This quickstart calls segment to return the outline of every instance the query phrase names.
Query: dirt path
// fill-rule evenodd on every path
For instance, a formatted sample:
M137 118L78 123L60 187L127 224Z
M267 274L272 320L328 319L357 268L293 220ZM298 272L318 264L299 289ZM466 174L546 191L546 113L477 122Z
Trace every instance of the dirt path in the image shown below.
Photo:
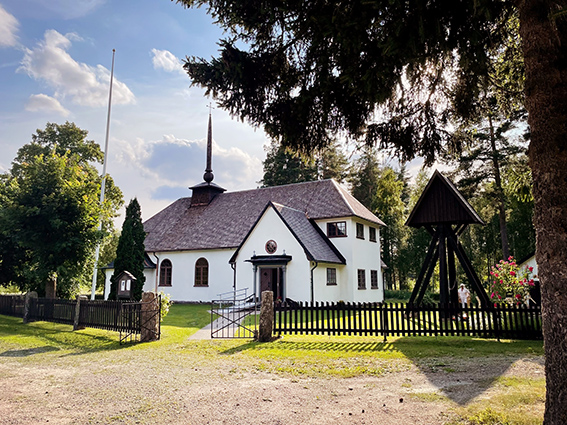
M478 398L491 396L493 381L500 376L543 377L543 361L541 357L522 358L496 357L464 359L460 358L437 358L415 363L405 360L388 360L388 372L381 375L352 378L304 377L262 369L251 360L239 360L229 356L185 355L178 349L154 358L150 350L134 349L74 355L40 351L27 353L6 351L0 355L0 424L136 424L425 424L429 425L444 424L453 416L453 410Z

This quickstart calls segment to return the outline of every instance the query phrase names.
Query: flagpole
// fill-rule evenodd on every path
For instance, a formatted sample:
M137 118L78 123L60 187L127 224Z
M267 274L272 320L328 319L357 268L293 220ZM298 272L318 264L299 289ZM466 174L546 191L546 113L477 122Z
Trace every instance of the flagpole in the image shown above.
M102 208L105 198L106 173L109 138L109 133L111 109L112 93L113 79L114 65L115 49L113 49L110 81L109 94L107 118L106 129L105 144L103 166L101 187L100 200L101 209ZM95 299L96 286L97 280L98 262L100 251L100 241L96 246L92 285L91 290L91 300ZM98 230L102 231L102 218L100 218L99 223Z

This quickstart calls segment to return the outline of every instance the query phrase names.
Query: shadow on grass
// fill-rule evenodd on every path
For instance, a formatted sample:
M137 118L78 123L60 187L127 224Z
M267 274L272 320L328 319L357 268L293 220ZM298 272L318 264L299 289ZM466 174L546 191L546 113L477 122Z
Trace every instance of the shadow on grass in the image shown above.
M380 361L391 359L408 359L442 395L460 405L465 405L489 389L519 360L530 362L543 366L543 349L541 341L502 341L457 337L409 337L394 339L389 342L362 340L358 342L355 338L351 341L323 340L314 337L308 341L298 341L281 339L270 343L247 342L222 351L220 355L231 355L246 351L257 352L273 350L277 356L294 357L297 364L305 354L321 352L334 352L341 353L343 358L362 356L374 358Z
M222 352L221 354L229 355L248 350L254 349L258 350L271 348L268 344L277 344L278 349L286 351L331 351L349 353L378 352L394 351L392 343L372 342L335 342L331 341L319 342L308 341L304 342L277 340L272 343L262 343L251 341L236 347L231 348Z
M55 351L59 351L60 349L52 346L46 345L46 346L30 348L29 349L11 350L7 350L1 353L0 352L0 357L27 357L32 355Z
M10 352L21 352L20 358L26 355L38 354L52 351L71 350L71 353L67 353L62 356L76 355L92 352L115 350L127 347L132 344L119 345L119 333L89 329L78 331L73 331L73 326L39 321L23 324L21 318L5 316L0 316L0 338L21 345L31 347L14 350L8 350L1 355L10 356Z

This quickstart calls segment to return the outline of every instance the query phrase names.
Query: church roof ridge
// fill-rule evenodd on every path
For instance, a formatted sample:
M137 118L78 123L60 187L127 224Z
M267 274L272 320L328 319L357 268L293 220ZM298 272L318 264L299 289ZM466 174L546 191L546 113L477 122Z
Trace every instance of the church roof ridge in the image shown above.
M220 193L213 198L209 204L191 208L192 197L179 198L163 210L144 222L144 228L148 234L145 242L147 251L165 251L232 248L238 247L260 213L270 201L301 212L314 220L356 216L379 226L384 225L382 221L364 207L343 189L330 179L232 192Z

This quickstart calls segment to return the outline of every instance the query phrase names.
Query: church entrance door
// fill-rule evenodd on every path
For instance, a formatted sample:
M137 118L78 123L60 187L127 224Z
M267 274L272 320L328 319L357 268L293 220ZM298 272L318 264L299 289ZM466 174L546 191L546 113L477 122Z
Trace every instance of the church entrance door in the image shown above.
M260 268L260 292L266 291L268 290L273 292L274 296L274 300L280 299L281 300L283 299L284 291L283 284L284 286L283 277L283 271L282 267L275 267L271 268Z

